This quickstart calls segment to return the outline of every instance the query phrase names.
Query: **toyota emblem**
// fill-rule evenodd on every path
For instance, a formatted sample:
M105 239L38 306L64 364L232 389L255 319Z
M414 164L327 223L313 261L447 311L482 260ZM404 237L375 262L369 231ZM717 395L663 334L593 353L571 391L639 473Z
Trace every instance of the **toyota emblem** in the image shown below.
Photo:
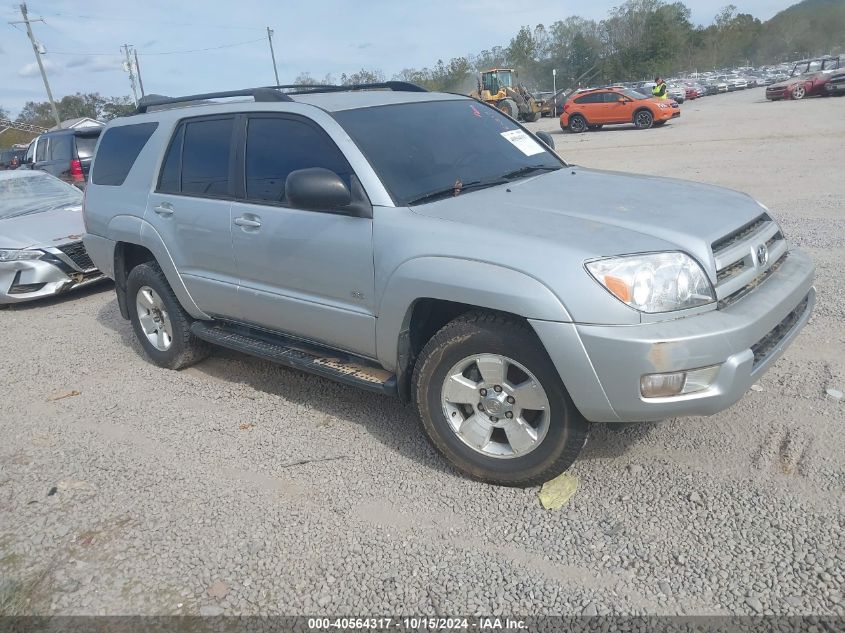
M765 266L767 263L769 255L768 249L765 244L761 244L757 249L757 252L756 252L758 264L760 266Z

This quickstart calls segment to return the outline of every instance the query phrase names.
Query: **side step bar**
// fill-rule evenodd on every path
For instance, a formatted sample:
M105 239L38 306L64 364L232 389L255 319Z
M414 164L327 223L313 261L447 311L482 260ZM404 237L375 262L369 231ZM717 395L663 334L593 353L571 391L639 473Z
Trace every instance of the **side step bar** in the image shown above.
M372 365L369 361L350 354L287 337L228 323L196 321L191 326L191 332L199 338L214 344L327 378L356 387L387 395L398 396L396 376L380 367Z

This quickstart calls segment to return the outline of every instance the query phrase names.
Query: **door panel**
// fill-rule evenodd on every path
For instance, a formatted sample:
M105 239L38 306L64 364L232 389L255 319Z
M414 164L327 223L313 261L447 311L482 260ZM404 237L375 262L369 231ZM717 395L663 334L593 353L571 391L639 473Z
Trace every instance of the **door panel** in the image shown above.
M242 313L247 322L371 357L375 356L374 284L372 222L369 218L293 208L286 203L285 184L288 174L299 169L319 167L334 171L349 185L354 177L351 168L342 153L322 129L307 119L291 115L253 115L246 122L242 192L248 201L234 201L232 207L232 240L240 282L239 293Z
M162 167L157 190L149 196L145 219L160 235L185 285L198 307L208 314L236 319L240 318L237 290L238 278L232 249L231 230L231 200L222 198L230 195L233 166L231 147L234 124L234 117L191 119L179 126L169 147Z
M366 356L375 356L375 323L373 311L374 275L371 219L279 207L235 202L232 206L232 239L240 280L240 302L244 319L253 324L331 345ZM260 223L260 227L244 226L234 223L240 218Z

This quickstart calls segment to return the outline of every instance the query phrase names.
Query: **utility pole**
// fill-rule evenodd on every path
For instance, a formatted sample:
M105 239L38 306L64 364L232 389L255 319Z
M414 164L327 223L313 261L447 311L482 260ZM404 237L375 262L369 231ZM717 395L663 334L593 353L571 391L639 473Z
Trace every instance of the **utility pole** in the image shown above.
M52 110L57 126L61 126L61 121L59 115L46 74L41 58L41 54L33 34L31 27L31 21L44 21L40 18L33 20L29 19L26 3L24 1L20 6L23 21L11 22L9 24L16 24L25 23L28 36L31 42L36 59L45 87Z
M129 52L129 45L124 43L123 48L125 55L124 69L128 72L136 106L138 105L138 98L135 79L135 76L132 63Z
M272 37L274 32L268 25L267 29L267 33L270 49L273 66L276 85L280 85L275 58Z
M133 51L135 62L135 69L137 73L139 85L141 93L142 99L145 95L145 93L141 76L140 66L138 60L137 50L133 46Z

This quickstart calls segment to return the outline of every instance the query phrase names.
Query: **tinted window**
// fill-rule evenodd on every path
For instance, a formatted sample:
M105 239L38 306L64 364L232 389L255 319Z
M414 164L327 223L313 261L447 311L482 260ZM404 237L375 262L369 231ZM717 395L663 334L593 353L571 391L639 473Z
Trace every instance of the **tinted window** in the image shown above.
M321 167L338 173L350 187L351 169L339 150L323 132L302 121L279 118L253 118L248 122L246 154L246 191L247 199L278 202L284 201L286 177L293 171L306 168Z
M575 102L579 104L584 104L597 103L602 102L603 98L601 93L591 93L575 99Z
M105 185L118 186L123 184L137 157L158 125L154 122L117 127L107 130L101 142L96 157L92 183L99 185Z
M511 119L497 110L469 99L457 99L362 108L335 112L334 116L366 156L395 201L400 204L414 204L416 199L444 192L449 196L459 179L464 185L493 186L503 183L503 177L529 167L532 175L561 168L563 163L541 143L536 141ZM459 195L473 195L468 191Z
M49 150L51 160L61 160L70 161L72 158L71 143L72 137L69 135L59 135L51 137L50 141Z
M185 125L183 123L179 127L171 143L166 157L161 169L158 191L169 193L178 193L181 191L180 180L180 166Z
M95 136L77 136L76 141L77 157L81 159L89 158L93 156L99 134Z
M187 123L184 135L182 158L182 193L212 196L226 196L229 191L229 162L232 130L234 118L199 121Z
M47 149L49 142L49 138L43 138L38 141L36 149L36 161L42 161L46 159L47 153Z

